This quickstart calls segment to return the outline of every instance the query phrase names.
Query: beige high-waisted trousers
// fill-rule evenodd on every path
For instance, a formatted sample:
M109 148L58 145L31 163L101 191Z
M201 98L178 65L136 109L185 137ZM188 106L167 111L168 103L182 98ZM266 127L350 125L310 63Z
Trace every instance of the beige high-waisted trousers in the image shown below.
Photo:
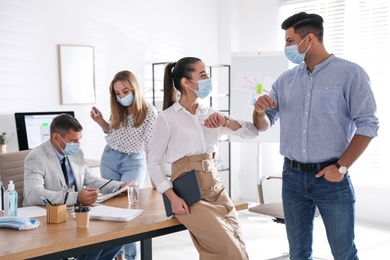
M196 170L202 195L202 199L198 202L190 206L190 214L182 215L174 215L189 231L193 242L200 255L200 260L246 260L248 257L244 243L242 239L241 231L237 213L231 200L225 190L225 188L215 167L212 155L205 154L201 154L182 158L174 163L172 169L173 171L171 179L173 181L184 173L194 169Z

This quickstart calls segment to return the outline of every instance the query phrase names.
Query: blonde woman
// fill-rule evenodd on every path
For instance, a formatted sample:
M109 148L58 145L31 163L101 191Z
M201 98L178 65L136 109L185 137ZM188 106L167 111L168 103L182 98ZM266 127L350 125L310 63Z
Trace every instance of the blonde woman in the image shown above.
M106 121L100 111L95 107L92 108L91 117L102 129L107 134L106 138L107 144L102 155L100 167L102 177L106 179L112 179L125 182L136 179L141 187L144 180L146 172L146 163L149 153L152 128L154 122L157 116L157 112L156 108L145 100L135 75L129 71L120 71L114 77L109 88L111 113L109 122ZM136 247L134 242L124 246L124 250L126 255L126 259L136 259ZM123 259L123 251L117 259Z

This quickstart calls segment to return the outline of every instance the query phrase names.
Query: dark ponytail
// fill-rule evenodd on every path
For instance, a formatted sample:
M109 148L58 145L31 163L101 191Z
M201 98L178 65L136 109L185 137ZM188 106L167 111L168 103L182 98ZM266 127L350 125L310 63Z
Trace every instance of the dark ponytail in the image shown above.
M172 70L174 67L176 63L170 63L166 66L164 76L164 91L163 106L163 110L167 109L168 108L173 104L176 102L176 89L173 83Z
M163 110L168 108L174 104L177 100L177 91L179 91L181 95L183 91L181 84L181 79L184 78L191 79L191 73L195 71L194 66L195 63L201 61L199 58L190 57L186 57L181 59L175 63L170 63L166 66L165 70L164 79L164 89Z

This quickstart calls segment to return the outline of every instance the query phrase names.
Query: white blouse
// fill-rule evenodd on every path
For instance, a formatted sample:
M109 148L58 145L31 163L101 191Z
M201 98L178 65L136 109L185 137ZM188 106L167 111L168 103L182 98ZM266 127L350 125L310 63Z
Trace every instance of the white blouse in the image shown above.
M133 114L128 115L128 126L126 127L122 126L117 129L112 129L111 126L108 134L105 138L108 145L113 149L120 152L128 154L133 153L146 153L146 158L148 159L150 153L152 129L158 114L156 108L152 104L148 103L148 108L147 115L143 123L140 127L136 128L133 127L134 122L134 118Z
M217 111L210 107L199 105L194 116L177 102L171 106L158 114L152 133L151 143L152 149L149 154L148 167L149 173L159 192L162 193L172 187L172 183L167 179L163 170L164 163L172 163L185 156L195 155L205 153L213 153L216 149L219 140L222 135L231 135L238 136L242 138L254 138L258 136L259 132L255 126L251 123L246 121L237 120L242 127L235 131L225 127L211 128L204 127L204 122L209 116Z

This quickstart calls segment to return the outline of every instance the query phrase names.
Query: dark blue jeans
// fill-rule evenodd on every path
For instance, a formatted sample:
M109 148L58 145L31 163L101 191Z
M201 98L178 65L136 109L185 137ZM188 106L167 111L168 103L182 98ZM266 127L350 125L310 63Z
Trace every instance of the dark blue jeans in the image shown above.
M120 250L123 247L121 246L116 246L118 247L109 248L98 251L96 251L96 252L78 256L76 259L79 260L112 260Z
M355 196L352 184L348 172L340 182L330 182L323 177L319 178L314 177L319 171L301 171L294 169L288 164L284 163L283 169L282 194L284 213L291 260L305 260L312 259L313 225L315 215L316 207L318 207L326 229L327 238L334 258L336 260L358 260L357 251L354 241L354 232L355 212L354 208L355 200Z

